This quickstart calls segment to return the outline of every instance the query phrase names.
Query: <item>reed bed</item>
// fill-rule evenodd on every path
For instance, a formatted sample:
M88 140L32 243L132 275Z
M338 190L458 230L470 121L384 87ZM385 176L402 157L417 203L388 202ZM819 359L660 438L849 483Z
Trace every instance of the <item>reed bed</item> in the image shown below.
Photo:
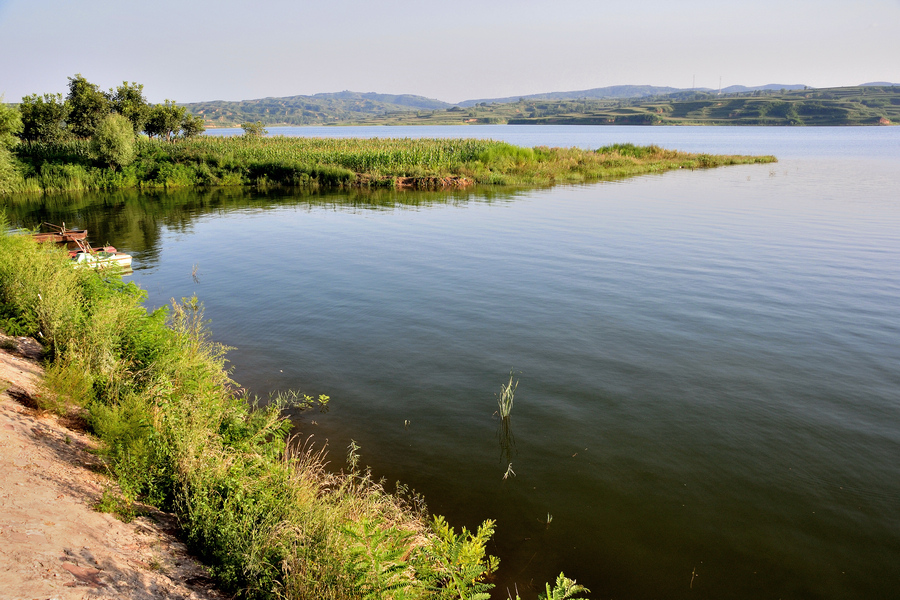
M610 146L593 151L574 148L524 148L497 141L472 139L318 138L236 136L232 137L203 137L179 141L139 140L136 160L119 170L97 164L91 156L88 142L76 141L53 144L20 144L14 149L17 177L0 188L0 193L39 191L99 190L231 186L326 188L372 187L405 188L464 187L475 184L508 185L544 185L613 179L682 168L707 168L725 165L774 162L771 156L725 156L682 153L653 146L639 147L629 144Z

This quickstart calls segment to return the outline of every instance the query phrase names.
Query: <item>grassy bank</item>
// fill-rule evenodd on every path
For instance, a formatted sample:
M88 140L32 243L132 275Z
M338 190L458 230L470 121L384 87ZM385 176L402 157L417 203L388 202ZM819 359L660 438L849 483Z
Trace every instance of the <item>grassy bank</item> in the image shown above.
M189 545L209 564L212 574L225 589L241 598L432 598L487 599L490 577L499 562L485 552L494 524L487 520L475 531L456 531L440 517L430 518L416 497L387 491L360 465L356 447L349 450L346 468L336 473L325 469L324 456L300 439L290 438L284 407L310 409L327 399L287 395L259 408L230 379L224 367L224 348L210 340L198 301L193 297L148 314L142 305L143 291L112 273L72 269L63 252L40 246L26 236L7 235L7 218L0 211L0 328L12 335L33 335L47 346L47 391L38 401L48 410L79 412L102 442L109 471L121 486L121 495L111 494L103 504L127 516L136 498L176 513ZM561 577L546 593L551 597L574 597L572 581Z
M514 185L542 185L612 179L682 168L700 168L775 161L774 157L723 156L675 152L654 146L642 147L622 143L593 151L574 148L523 148L497 141L469 139L369 139L297 138L280 137L256 138L238 136L227 138L205 137L180 141L139 140L135 161L117 169L97 164L86 141L55 143L21 143L13 148L14 174L4 177L0 192L55 192L79 190L109 190L250 185L260 188L275 186L311 188L389 187L435 188L462 187L473 184Z

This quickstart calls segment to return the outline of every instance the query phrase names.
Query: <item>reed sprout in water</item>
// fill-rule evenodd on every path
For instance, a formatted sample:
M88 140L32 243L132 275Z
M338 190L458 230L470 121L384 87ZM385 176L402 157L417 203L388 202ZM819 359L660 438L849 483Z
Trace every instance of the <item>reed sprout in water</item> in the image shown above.
M498 397L499 413L501 419L508 419L512 411L514 400L514 395L517 388L518 382L516 379L515 383L513 373L511 370L509 381L507 385L501 385L501 392L499 398Z
M512 457L515 446L515 440L512 432L510 415L512 410L514 399L514 395L519 381L514 381L513 371L511 369L509 382L505 385L501 385L501 392L498 398L499 410L494 414L499 414L500 418L500 425L498 431L498 436L501 452L501 461L508 464L507 470L502 479L507 479L510 475L515 476L515 474L512 470Z

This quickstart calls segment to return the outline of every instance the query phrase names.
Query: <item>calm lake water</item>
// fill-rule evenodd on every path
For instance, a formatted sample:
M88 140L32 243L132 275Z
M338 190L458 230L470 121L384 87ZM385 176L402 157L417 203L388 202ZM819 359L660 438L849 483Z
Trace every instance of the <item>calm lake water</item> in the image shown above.
M333 465L340 466L352 438L377 476L402 481L424 494L431 511L472 529L488 517L499 523L490 551L502 557L496 598L517 587L524 599L562 571L592 589L591 598L900 598L900 128L694 128L484 126L433 128L270 128L270 134L400 137L488 136L523 145L598 147L613 142L651 143L693 152L775 154L779 163L666 174L617 182L512 192L257 194L237 190L148 195L129 193L11 201L9 214L19 225L65 221L135 254L134 280L147 290L151 307L195 293L204 301L215 339L237 348L229 354L235 379L261 396L286 388L332 396L331 412L300 414L297 429L329 443ZM512 370L519 382L508 435L502 435L495 398ZM515 475L502 479L510 461Z

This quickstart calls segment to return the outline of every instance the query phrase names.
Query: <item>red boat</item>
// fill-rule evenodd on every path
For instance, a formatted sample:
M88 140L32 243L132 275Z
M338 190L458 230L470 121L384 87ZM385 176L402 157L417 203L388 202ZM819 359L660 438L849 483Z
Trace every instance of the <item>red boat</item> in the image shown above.
M52 230L46 233L42 232L38 233L33 233L32 236L36 241L50 243L65 244L70 248L77 244L78 241L82 241L86 239L88 232L84 229L80 230L74 229L66 229L64 224L61 226L45 223L43 225Z

